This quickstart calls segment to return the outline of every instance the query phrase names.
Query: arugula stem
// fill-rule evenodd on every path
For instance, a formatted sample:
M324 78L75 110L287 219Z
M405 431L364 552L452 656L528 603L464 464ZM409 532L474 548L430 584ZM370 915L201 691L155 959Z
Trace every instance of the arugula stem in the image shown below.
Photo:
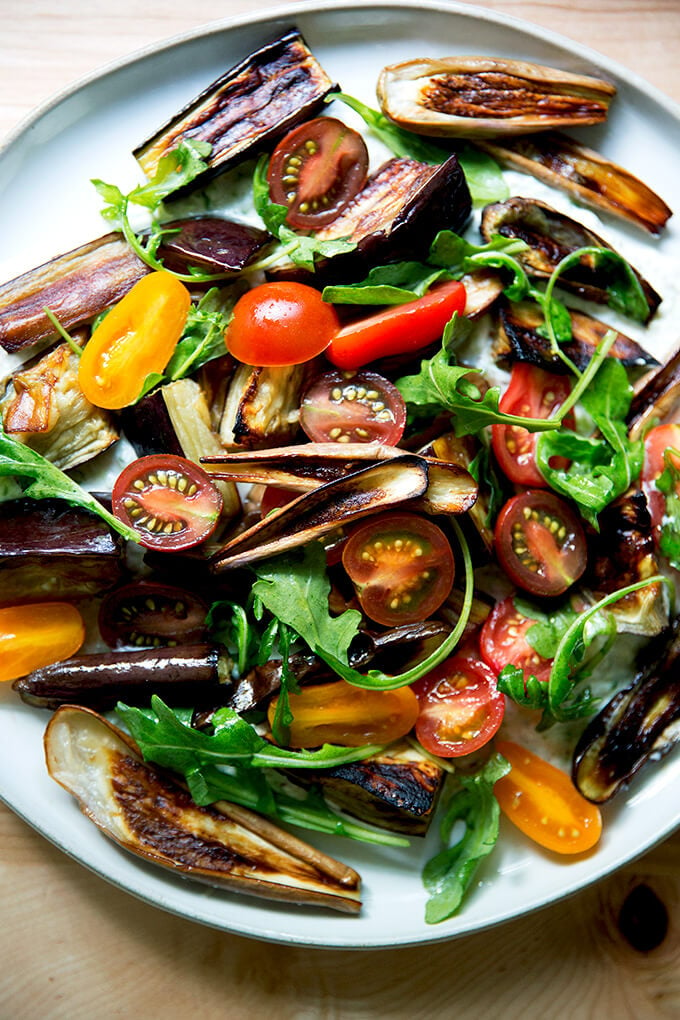
M79 358L82 354L82 348L78 345L74 339L61 324L56 316L48 307L44 307L43 311L57 333L67 344L72 352Z

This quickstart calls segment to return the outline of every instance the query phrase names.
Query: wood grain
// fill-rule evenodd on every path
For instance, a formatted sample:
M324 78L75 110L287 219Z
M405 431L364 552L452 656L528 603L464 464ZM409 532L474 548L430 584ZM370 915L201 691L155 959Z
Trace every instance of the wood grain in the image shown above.
M523 919L472 936L427 947L362 953L328 952L263 944L218 932L169 916L108 885L56 850L6 809L0 806L0 893L3 903L0 930L0 1020L89 1020L100 1017L182 1018L199 1014L202 1019L259 1020L272 1016L286 1020L389 1018L409 1020L448 1018L594 1018L615 1016L620 1020L652 1020L680 1015L680 833L598 886ZM37 0L2 0L0 44L0 139L37 104L86 73L139 48L205 22L253 9L250 0L202 0L200 6L174 0L88 0L63 0L51 6ZM487 8L544 25L622 62L675 99L680 101L680 5L674 0L487 0ZM622 936L617 921L628 894L643 882L665 905L670 920L667 935L657 948L642 954Z

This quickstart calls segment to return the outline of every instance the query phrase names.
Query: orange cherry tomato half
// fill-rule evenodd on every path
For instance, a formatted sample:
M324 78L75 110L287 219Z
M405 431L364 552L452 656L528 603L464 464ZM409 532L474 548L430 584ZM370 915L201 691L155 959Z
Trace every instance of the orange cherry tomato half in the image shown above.
M301 364L315 357L325 350L339 328L339 321L333 306L323 301L320 292L307 285L294 282L278 281L261 284L245 293L236 303L231 321L225 332L225 342L228 350L234 357L245 364L269 367Z
M504 718L505 697L497 688L496 676L484 662L462 653L448 659L414 684L413 688L420 705L420 711L416 725L416 736L426 750L440 757L459 757L470 753L485 745L497 732Z
M416 352L441 338L446 325L455 313L462 314L467 303L464 285L456 280L438 285L419 299L394 307L348 325L339 330L332 340L325 355L339 369L355 369L377 359L399 354Z
M512 742L501 741L496 743L496 749L512 766L511 771L495 783L494 793L505 816L528 837L543 847L561 854L577 854L590 850L599 840L602 829L601 815L597 806L588 801L576 790L567 774L531 752Z
M417 698L408 686L391 691L381 691L358 688L340 680L329 683L310 685L303 688L300 694L289 695L289 705L294 718L290 727L289 746L295 748L309 748L331 743L354 747L374 743L389 743L407 734L414 727L419 710ZM278 698L270 704L268 712L269 723L273 723Z
M79 366L79 384L84 396L99 408L118 409L131 405L139 396L148 375L162 372L170 359L183 331L191 302L189 290L175 277L168 272L152 272L137 282L131 289L109 312L94 331L81 356Z
M279 142L271 157L268 173L268 179L272 201L288 207L287 223L296 228L313 230L334 220L363 186L366 180L369 159L366 145L359 134L335 118L320 117L297 126Z
M68 658L76 653L82 645L85 635L85 625L80 612L72 604L61 602L47 602L0 608L0 681L10 681L26 675L34 670Z
M353 530L343 548L342 563L354 585L363 610L369 618L385 626L395 626L423 621L436 611L449 594L454 578L455 566L450 544L439 526L416 514L394 512L369 518Z

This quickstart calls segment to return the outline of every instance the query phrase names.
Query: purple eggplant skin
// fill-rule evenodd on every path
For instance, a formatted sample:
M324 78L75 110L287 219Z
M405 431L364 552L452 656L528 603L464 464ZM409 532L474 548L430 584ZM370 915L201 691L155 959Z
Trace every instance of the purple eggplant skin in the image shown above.
M148 394L141 400L125 409L120 413L120 423L126 437L139 457L160 454L169 454L181 457L185 456L169 416L161 388Z
M152 694L158 695L172 707L225 703L220 691L228 692L230 685L222 684L220 651L217 646L206 643L165 648L101 653L78 656L40 668L13 682L13 688L27 704L54 710L62 704L71 704L103 711L111 710L119 700L140 707L149 705Z
M633 684L616 694L584 730L574 752L572 775L575 786L591 802L604 803L629 784L634 775L653 757L657 758L667 753L680 738L680 617L671 627L646 647L641 670Z
M74 600L95 596L113 588L124 576L123 540L95 515L84 509L69 507L67 503L56 499L35 500L24 498L0 503L0 606L40 600Z
M177 230L175 234L168 234L156 253L167 269L184 274L193 266L206 273L238 272L244 269L272 238L268 232L258 228L213 216L173 221L162 225L164 229Z

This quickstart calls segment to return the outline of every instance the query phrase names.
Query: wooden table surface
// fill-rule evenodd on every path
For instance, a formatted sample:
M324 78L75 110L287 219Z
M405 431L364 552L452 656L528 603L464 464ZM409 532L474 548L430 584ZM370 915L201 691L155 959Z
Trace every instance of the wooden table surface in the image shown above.
M680 833L604 882L560 904L492 930L434 946L357 954L270 945L220 933L163 913L114 888L70 860L0 804L0 1020L48 1019L95 1020L100 1017L184 1018L194 1015L239 1020L365 1017L413 1018L594 1018L614 1016L636 1020L680 1015ZM49 5L33 0L0 0L0 139L37 104L78 77L146 45L207 22L252 9L252 0L202 0L198 5L174 0L63 0ZM672 0L493 0L486 7L544 25L620 61L680 102L680 3ZM617 925L623 903L642 885L648 894L643 903L664 904L670 917L667 935L654 950L634 949ZM643 917L642 932L653 940L659 927Z

